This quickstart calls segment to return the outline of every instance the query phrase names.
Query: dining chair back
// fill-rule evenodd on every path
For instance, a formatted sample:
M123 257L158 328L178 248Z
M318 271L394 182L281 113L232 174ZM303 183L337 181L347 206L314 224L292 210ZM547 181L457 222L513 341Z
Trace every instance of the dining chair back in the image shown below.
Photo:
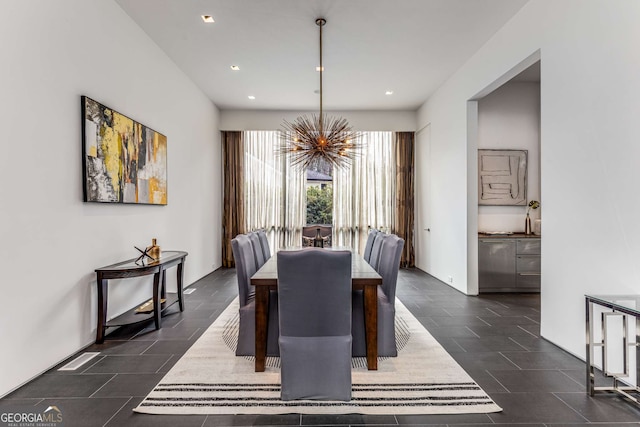
M393 234L386 234L381 244L377 270L382 278L382 285L378 287L377 293L378 331L377 337L378 343L378 356L385 357L397 357L397 351L395 329L395 295L401 255L404 247L404 240ZM353 318L352 322L353 356L365 356L366 352L364 320L364 304L362 291L355 291L353 297Z
M255 356L255 290L250 281L257 269L253 246L248 235L241 234L233 238L231 242L235 263L238 286L239 302L239 314L238 337L236 352L236 356ZM267 339L267 356L279 356L278 337L278 304L276 291L270 291Z
M400 261L405 241L396 235L391 234L383 241L378 266L378 272L382 277L382 290L390 301L394 301L395 299L397 280L400 265Z
M253 251L254 253L255 261L257 269L259 269L263 266L266 261L263 251L261 241L260 243L260 238L257 232L249 232L248 236L251 242Z
M262 250L265 261L271 258L271 253L267 236L266 231L262 229L257 231L262 248Z
M253 252L252 244L248 236L244 234L238 234L231 242L232 250L234 258L238 285L239 303L241 307L247 305L250 297L254 293L250 284L250 279L257 270L255 259Z
M278 293L279 305L281 380L281 400L305 399L349 401L351 397L351 255L351 251L328 251L317 248L308 248L303 250L278 252Z
M363 257L365 261L369 262L371 257L371 253L373 245L375 238L379 231L376 229L371 229L367 237L366 245L365 245Z
M372 246L370 258L368 262L377 272L378 265L382 244L384 240L388 235L388 234L382 232L378 232L375 236Z

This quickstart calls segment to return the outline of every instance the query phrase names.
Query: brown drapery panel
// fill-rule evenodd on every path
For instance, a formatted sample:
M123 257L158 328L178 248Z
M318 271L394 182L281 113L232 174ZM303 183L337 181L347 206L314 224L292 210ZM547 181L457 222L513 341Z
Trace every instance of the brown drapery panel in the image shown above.
M395 139L396 167L396 197L395 228L394 233L405 240L405 244L401 258L400 266L404 268L415 266L415 257L413 244L414 226L414 150L415 132L395 132Z
M223 215L222 252L222 263L223 267L235 267L231 245L231 240L236 236L245 232L244 227L245 221L243 187L244 152L243 133L240 131L222 131L223 163L224 198Z

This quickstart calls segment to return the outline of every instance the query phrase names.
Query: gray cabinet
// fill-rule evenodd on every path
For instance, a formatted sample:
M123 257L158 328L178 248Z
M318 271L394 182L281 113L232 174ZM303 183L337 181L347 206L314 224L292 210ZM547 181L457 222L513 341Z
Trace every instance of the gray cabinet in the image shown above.
M480 238L478 250L479 292L539 292L540 286L540 238L532 237L497 237Z

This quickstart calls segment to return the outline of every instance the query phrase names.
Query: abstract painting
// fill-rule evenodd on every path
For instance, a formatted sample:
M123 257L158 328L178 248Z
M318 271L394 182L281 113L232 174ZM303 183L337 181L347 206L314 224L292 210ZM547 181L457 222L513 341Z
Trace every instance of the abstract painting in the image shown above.
M478 184L479 188L478 201L479 205L508 205L525 206L527 199L526 189L527 171L527 150L504 150L478 149Z
M167 205L167 140L165 136L83 95L81 99L82 111L82 134L83 146L84 202L102 202Z

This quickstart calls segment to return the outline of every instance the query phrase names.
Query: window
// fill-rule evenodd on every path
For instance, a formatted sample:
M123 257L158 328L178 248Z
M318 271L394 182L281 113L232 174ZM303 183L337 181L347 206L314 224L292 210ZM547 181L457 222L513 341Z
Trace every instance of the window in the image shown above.
M331 225L333 217L333 167L321 158L308 167L306 174L306 225Z

